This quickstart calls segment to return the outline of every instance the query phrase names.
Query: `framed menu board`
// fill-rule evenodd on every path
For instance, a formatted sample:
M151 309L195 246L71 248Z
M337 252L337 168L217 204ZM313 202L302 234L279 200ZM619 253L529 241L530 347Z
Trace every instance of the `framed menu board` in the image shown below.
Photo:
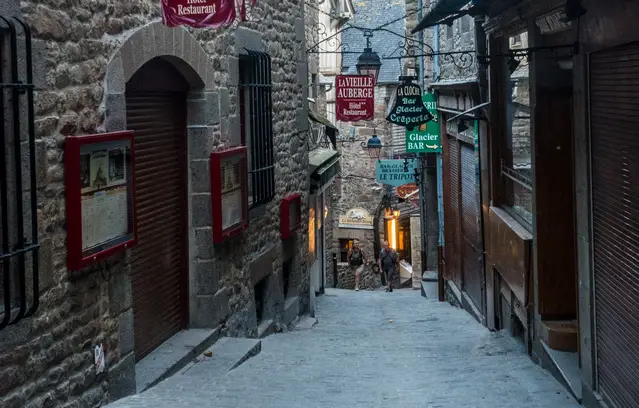
M133 161L134 155L133 131L120 132L83 136L70 136L66 138L65 157L67 236L67 263L70 270L78 270L92 263L135 244L136 239Z
M244 230L248 225L248 184L247 153L246 147L236 147L231 149L213 152L210 158L212 211L212 222L213 242L217 244L222 242Z
M283 199L280 206L281 218L281 235L282 239L289 239L293 234L301 225L301 195L297 193L289 196Z

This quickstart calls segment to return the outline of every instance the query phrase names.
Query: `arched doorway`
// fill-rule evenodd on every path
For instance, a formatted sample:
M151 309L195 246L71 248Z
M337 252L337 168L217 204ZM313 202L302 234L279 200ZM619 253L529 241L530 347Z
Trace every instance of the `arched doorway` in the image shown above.
M126 84L126 110L127 128L135 132L135 187L138 242L131 252L131 272L136 362L140 360L180 330L186 328L188 317L188 255L186 169L186 100L189 84L174 66L161 58L154 58L142 66Z

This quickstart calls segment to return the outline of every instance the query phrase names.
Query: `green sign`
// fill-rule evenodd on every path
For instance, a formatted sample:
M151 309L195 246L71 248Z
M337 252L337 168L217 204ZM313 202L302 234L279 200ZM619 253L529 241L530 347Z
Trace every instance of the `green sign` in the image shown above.
M439 115L436 109L436 98L434 94L430 93L425 93L422 97L424 104L433 116L432 120L415 129L406 131L406 152L417 153L425 153L442 152L440 129Z
M379 183L394 186L399 186L407 184L415 183L415 168L417 165L415 159L408 159L404 160L378 160L376 167L376 181Z

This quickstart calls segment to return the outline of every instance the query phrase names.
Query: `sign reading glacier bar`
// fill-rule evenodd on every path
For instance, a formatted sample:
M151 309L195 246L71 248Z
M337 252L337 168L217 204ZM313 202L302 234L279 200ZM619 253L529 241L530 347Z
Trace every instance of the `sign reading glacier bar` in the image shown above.
M175 27L180 25L184 25L196 28L216 28L229 25L233 23L236 17L235 0L161 0L162 10L162 17L163 23L169 27Z
M338 75L336 78L336 118L338 121L349 122L364 120L372 120L374 117L374 91L375 81L373 76L365 75Z

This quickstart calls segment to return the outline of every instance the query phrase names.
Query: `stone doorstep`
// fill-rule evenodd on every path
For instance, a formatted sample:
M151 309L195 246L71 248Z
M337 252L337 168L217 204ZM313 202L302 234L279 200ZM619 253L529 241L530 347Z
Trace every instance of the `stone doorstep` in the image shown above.
M284 312L282 320L283 326L287 326L293 322L299 315L299 297L291 297L286 299L284 307Z
M239 338L221 337L213 346L209 348L194 361L180 371L179 375L190 377L206 378L210 381L227 373L238 367L250 358L257 355L261 352L261 340L248 338ZM208 352L210 356L207 357Z
M299 321L295 327L295 330L308 330L312 328L312 327L318 323L317 319L313 317L306 315L308 316L302 316Z
M438 273L435 271L425 271L423 275L422 276L422 281L425 282L437 282L438 280Z
M548 346L544 340L540 339L544 355L542 358L542 367L549 371L557 381L561 383L572 395L579 403L582 403L582 383L581 372L579 366L579 357L577 352L569 352L554 350Z
M258 330L258 338L262 339L263 338L268 336L274 333L275 331L275 327L273 319L266 319L259 323L257 330Z
M181 331L165 342L156 349L150 354L136 364L135 370L136 376L136 392L140 393L152 387L161 381L175 374L191 362L207 348L217 341L220 335L219 329L191 329Z

